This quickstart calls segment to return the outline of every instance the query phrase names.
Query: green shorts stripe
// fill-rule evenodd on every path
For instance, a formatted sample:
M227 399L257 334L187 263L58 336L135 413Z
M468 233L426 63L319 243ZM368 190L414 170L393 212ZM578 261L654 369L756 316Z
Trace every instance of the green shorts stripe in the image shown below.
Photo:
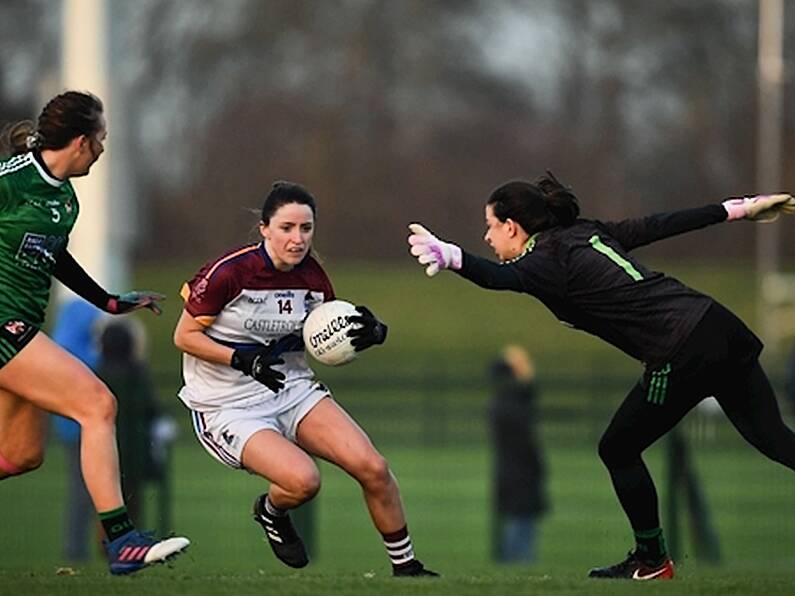
M671 365L667 363L664 367L657 371L652 371L647 394L647 402L657 405L663 405L667 395L668 381L668 376L671 370Z

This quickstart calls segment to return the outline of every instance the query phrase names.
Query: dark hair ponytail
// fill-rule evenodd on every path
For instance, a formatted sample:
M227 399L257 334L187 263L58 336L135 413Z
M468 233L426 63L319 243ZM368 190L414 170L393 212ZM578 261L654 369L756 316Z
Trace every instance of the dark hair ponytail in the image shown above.
M68 91L53 98L46 104L38 118L37 124L27 120L7 125L0 134L3 153L10 155L16 155L33 150L56 150L64 147L75 138L84 135L90 138L99 131L102 125L100 117L103 111L103 104L97 97L89 93L74 91Z
M567 227L573 224L579 214L579 207L577 197L559 182L551 172L547 171L546 175L539 178L533 183L522 180L516 180L505 183L494 190L486 203L492 206L493 214L502 222L511 219L520 224L528 234L559 226Z
M567 227L573 224L579 215L580 211L578 199L570 189L562 184L554 175L551 171L547 170L546 175L540 177L535 181L535 185L540 189L547 207L557 221L560 226Z
M41 142L41 135L35 131L35 124L29 120L9 123L4 127L0 133L0 148L3 156L12 156L21 154L37 148Z

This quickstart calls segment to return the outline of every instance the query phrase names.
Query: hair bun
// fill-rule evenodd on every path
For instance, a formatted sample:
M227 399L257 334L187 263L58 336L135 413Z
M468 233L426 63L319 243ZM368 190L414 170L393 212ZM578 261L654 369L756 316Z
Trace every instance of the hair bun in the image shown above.
M545 203L550 213L559 225L566 227L572 225L579 215L580 210L577 198L573 193L570 188L561 183L549 169L545 175L536 180L536 184L541 192Z
M38 149L42 147L44 139L40 132L34 131L26 136L25 143L26 147L30 150Z

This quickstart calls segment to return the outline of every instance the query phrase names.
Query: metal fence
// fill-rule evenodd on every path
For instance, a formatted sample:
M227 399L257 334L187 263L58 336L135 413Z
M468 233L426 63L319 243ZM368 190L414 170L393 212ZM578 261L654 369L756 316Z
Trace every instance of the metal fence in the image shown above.
M450 446L483 445L489 441L488 411L494 390L485 374L440 374L437 369L418 374L390 374L386 376L336 374L329 384L335 397L369 434L378 445ZM618 405L637 380L637 376L610 374L581 374L577 375L542 375L538 381L537 411L539 428L546 442L551 445L596 444ZM688 415L681 424L686 436L694 441L730 445L741 440L713 400L707 400ZM173 396L176 390L172 373L155 375L160 396ZM172 410L187 430L187 416L183 416L175 397L171 397ZM783 396L783 378L773 377L779 396ZM789 404L782 403L782 410L788 418L792 410Z

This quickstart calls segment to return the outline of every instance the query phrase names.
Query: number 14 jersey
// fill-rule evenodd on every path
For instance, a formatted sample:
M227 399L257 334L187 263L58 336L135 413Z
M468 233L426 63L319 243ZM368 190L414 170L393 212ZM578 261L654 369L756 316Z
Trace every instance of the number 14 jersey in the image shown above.
M262 242L233 250L204 265L192 280L184 285L182 291L186 311L206 328L206 334L215 341L233 348L244 348L259 345L273 345L276 352L286 361L276 368L286 375L285 388L298 381L312 378L314 374L306 362L302 337L303 320L310 311L323 302L334 299L333 287L325 272L311 255L290 271L280 271L275 268ZM252 378L226 365L209 362L184 353L183 360L184 386L178 395L189 408L199 411L210 411L225 407L248 407L275 397L272 391Z

